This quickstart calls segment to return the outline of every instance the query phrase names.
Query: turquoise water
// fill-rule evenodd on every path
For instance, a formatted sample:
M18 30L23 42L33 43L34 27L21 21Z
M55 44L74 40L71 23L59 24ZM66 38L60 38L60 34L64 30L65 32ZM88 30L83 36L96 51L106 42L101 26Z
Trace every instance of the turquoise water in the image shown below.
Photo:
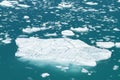
M76 28L85 26L88 27L89 31L84 33L80 32L74 32L76 36L68 37L74 39L79 39L85 42L90 45L95 46L95 42L101 40L105 41L120 42L120 31L117 31L113 29L116 28L120 30L120 2L117 2L117 0L86 0L90 2L95 2L99 4L97 5L89 5L85 4L85 1L81 0L65 0L65 2L68 2L73 3L73 7L60 9L55 7L62 1L60 0L45 0L47 1L39 0L22 0L24 1L19 1L20 4L26 4L30 6L29 8L23 8L15 6L16 7L8 7L0 6L0 38L5 39L7 39L5 35L9 35L7 37L11 38L12 39L11 43L7 44L3 43L1 39L0 42L0 80L120 80L120 68L117 69L119 70L113 70L113 66L116 65L120 66L120 49L115 47L110 48L109 50L112 51L112 55L110 59L99 62L99 64L95 67L89 68L88 70L93 72L92 75L89 75L80 71L79 67L75 67L75 71L69 71L65 72L55 68L54 66L48 65L40 67L41 66L36 66L32 64L31 65L29 61L23 62L19 61L17 57L15 57L15 54L18 48L18 47L15 42L15 39L20 35L27 35L27 37L35 36L46 39L47 38L61 38L62 36L61 31L65 30L69 30L72 27ZM22 29L28 27L28 26L33 27L43 27L44 22L46 29L44 30L39 31L31 34L27 34L22 32ZM43 78L42 79L41 74L46 72L50 74L50 76L49 77ZM51 36L47 37L44 35L48 33L55 33L58 35L56 36ZM27 20L23 18L26 15L30 17L30 19L29 17L30 22L27 22ZM59 25L54 22L58 22L61 26L57 26ZM96 26L100 26L101 27L96 27ZM41 63L36 63L39 64L43 64ZM94 9L93 11L91 10Z

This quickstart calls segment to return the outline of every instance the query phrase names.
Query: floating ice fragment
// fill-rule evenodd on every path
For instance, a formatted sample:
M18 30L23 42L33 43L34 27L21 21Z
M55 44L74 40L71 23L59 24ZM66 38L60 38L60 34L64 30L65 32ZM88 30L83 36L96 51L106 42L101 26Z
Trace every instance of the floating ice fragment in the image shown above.
M48 61L57 63L62 64L70 64L79 65L92 66L96 66L96 62L98 61L107 59L111 57L111 52L109 50L96 48L97 47L90 46L82 41L80 40L75 40L67 38L63 38L47 39L41 39L33 37L29 38L18 38L16 39L16 43L18 46L18 50L15 55L16 56L21 58L22 59L29 60Z
M120 0L117 1L120 2Z
M7 38L4 40L1 41L6 44L12 43L11 42L11 38Z
M81 72L84 73L88 73L90 71L86 70L88 69L82 68Z
M50 37L51 36L57 36L57 34L56 33L53 33L49 34L45 34L44 36Z
M71 28L72 31L79 32L87 32L89 29L86 27L83 28L81 27L77 28Z
M50 76L50 74L48 73L42 73L41 76L42 77L44 78Z
M98 5L98 3L92 2L86 2L87 5Z
M14 7L12 3L9 1L6 0L1 2L0 3L1 6L10 7Z
M96 42L96 46L103 48L110 48L114 47L115 43L114 45L114 42Z
M112 29L115 31L120 31L120 29L116 28Z
M24 18L25 19L29 19L29 16L25 15Z
M1 2L0 1L0 6L9 7L14 7L18 6L19 7L26 8L30 7L30 6L23 4L19 4L18 1L13 0L11 1L5 0Z
M115 45L115 47L120 48L120 42L116 42Z
M30 6L23 4L18 4L17 6L24 8L29 8Z
M56 66L56 68L58 68L65 72L66 72L67 69L68 71L69 67L67 66Z
M118 65L114 65L113 70L118 70L119 66Z
M61 2L58 6L58 8L71 8L73 6L72 3L66 2Z
M39 31L42 29L35 27L31 27L33 28L27 27L29 28L26 28L22 30L24 33L28 33L28 34Z
M62 35L65 36L74 36L74 33L70 30L64 30L63 32L62 30Z

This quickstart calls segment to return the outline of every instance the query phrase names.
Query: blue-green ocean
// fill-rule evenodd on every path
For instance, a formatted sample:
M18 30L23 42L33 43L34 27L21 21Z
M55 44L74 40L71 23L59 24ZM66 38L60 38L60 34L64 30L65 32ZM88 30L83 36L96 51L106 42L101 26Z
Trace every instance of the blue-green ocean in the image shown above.
M94 72L90 75L86 74L79 71L79 67L75 67L76 71L67 71L65 72L55 68L54 67L50 65L42 66L38 66L31 64L29 64L29 61L23 62L18 60L18 59L15 55L16 52L18 48L15 41L17 37L21 35L23 36L32 37L33 36L46 39L51 38L61 38L62 36L61 32L64 30L68 30L72 28L76 28L81 27L81 28L85 27L89 28L87 32L79 32L73 31L75 35L73 36L69 36L69 38L74 39L79 39L92 46L96 46L96 41L108 41L116 43L116 42L120 42L120 0L0 0L0 80L120 80L120 48L118 47L112 47L108 49L112 52L112 56L108 59L100 62L98 62L97 66L88 69L88 70ZM27 27L35 27L39 28L44 26L46 28L39 31L31 33L27 33L23 32L23 29ZM44 78L42 76L41 78L41 74L46 72L50 74L50 76ZM57 36L44 36L47 34L57 33ZM12 42L4 42L5 38L9 38ZM118 69L114 70L113 69L114 65L118 65ZM60 3L63 3L61 2L66 3L61 6ZM6 5L2 3L6 3L8 5ZM42 63L38 63L36 64L40 64Z

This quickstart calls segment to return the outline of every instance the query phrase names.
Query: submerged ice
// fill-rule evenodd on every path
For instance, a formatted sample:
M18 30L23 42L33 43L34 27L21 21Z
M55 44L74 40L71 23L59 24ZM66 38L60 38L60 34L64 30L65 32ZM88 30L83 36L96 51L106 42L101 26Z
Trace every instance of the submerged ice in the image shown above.
M80 40L75 40L67 38L58 38L52 39L54 38L50 39L43 39L32 37L28 38L18 38L16 39L16 43L18 46L18 51L16 52L16 56L21 58L24 59L28 60L49 61L57 63L64 63L77 65L90 66L96 66L96 62L98 61L107 59L111 57L111 52L108 50L104 49L100 49L93 46L91 46Z

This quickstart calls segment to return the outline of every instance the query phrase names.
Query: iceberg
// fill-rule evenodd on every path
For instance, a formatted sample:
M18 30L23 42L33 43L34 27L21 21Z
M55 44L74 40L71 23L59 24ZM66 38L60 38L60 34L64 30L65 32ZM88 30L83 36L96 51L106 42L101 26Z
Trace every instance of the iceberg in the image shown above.
M45 61L49 61L54 63L55 61L55 63L64 64L70 64L84 66L96 66L97 61L104 60L105 60L111 57L111 52L109 50L105 49L95 48L97 47L91 46L82 41L78 39L73 40L75 39L65 38L55 38L45 39L41 39L37 37L32 37L28 38L18 38L16 39L16 43L18 47L18 49L15 55L15 56L26 60L30 60L34 61L32 60Z

